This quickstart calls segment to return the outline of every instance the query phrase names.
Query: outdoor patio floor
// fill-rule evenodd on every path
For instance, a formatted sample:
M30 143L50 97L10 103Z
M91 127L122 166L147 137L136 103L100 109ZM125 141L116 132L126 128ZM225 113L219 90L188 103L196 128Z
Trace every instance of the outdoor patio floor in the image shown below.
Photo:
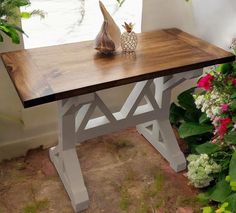
M127 130L96 138L78 146L78 154L82 170L90 199L90 208L82 213L147 213L185 213L200 212L201 205L196 198L196 190L189 185L186 177L181 173L175 173L157 151L134 129ZM68 197L54 167L49 160L48 150L37 149L28 152L27 156L0 163L0 213L37 213L42 212L49 213L74 213Z

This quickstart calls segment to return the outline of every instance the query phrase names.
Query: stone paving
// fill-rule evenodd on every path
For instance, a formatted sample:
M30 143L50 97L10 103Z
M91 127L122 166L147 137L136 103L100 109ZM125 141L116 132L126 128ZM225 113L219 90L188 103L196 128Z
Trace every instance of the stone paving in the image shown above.
M157 151L134 129L128 129L128 130L107 135L86 142L78 146L78 154L90 199L90 208L82 213L176 213L187 213L200 212L201 205L197 200L196 195L197 191L189 185L184 173L175 173ZM0 213L73 213L69 199L55 170L48 157L48 150L44 150L38 149L29 151L26 156L8 161L5 161L0 164Z

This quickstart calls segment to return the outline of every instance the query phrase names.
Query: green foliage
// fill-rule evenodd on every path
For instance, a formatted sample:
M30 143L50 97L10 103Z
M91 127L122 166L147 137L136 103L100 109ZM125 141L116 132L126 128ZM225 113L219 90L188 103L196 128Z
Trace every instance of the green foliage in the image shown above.
M230 181L230 185L232 188L232 190L236 191L235 188L236 190L236 152L234 152L231 159L229 166L229 173Z
M205 113L202 113L202 114L199 119L199 123L201 124L206 123L210 123L210 120Z
M161 174L157 174L155 177L154 182L154 188L156 192L160 192L162 189L164 185L164 178L163 174L159 173Z
M172 103L170 110L170 122L178 128L180 137L185 139L191 147L191 153L197 153L201 155L194 155L190 154L188 158L188 171L187 175L191 183L196 187L203 187L208 186L207 192L199 194L199 199L206 204L219 204L217 209L217 206L212 207L208 206L202 209L205 213L215 212L228 213L236 212L236 153L235 149L236 141L236 130L235 126L236 122L236 87L235 83L236 79L236 62L219 65L216 69L209 72L212 77L211 81L212 85L210 89L206 88L204 92L194 95L194 89L185 91L178 96L178 103ZM216 168L215 172L211 172L210 167L206 161L214 163L222 169L219 170ZM223 121L229 119L227 126L223 127ZM205 154L204 161L199 159ZM224 132L222 133L219 132L220 127Z
M181 93L177 98L178 102L177 104L173 103L171 105L170 110L170 114L169 118L171 123L177 127L179 127L179 125L185 122L199 122L199 118L200 118L202 114L201 111L196 108L196 105L195 105L193 96L194 88L191 88Z
M202 213L213 213L214 211L214 209L212 207L208 206L206 207L205 207L201 210L203 210Z
M199 193L197 196L198 201L203 204L206 205L208 204L209 200L209 195L206 193Z
M229 205L228 204L228 209L232 211L232 212L236 212L236 193L234 193L232 194L226 198L225 203L226 201Z
M124 186L121 190L120 194L120 198L119 205L120 209L124 211L127 211L131 202L130 200L130 196L128 192L128 189L125 187Z
M224 64L220 64L218 68L219 71L223 74L231 74L232 72L232 64L230 63L226 63Z
M194 152L196 146L207 141L209 141L212 136L213 125L210 122L209 118L207 118L206 113L202 113L199 109L198 110L195 104L195 100L193 96L194 90L196 88L192 88L183 92L178 96L177 101L178 99L177 105L176 103L172 103L170 109L170 115L169 117L171 124L177 127L181 138L184 138L187 143L188 141L188 145L190 149Z
M6 22L0 20L0 31L1 31L11 38L13 43L19 44L20 42L20 37L18 33L19 32L24 33L22 29L14 25L9 24ZM3 38L1 34L0 35L0 41L3 42Z
M207 142L206 143L199 145L196 147L196 151L200 154L207 154L209 155L214 153L220 150L220 147L218 145Z
M229 184L226 180L222 179L221 181L217 182L217 183L213 189L213 190L210 196L209 195L209 199L217 202L224 202L226 199L231 193L231 188Z
M18 21L19 23L20 18L29 18L35 15L39 15L42 18L44 18L44 12L40 10L34 10L31 12L21 12L20 13L19 8L23 6L29 6L31 1L27 0L1 0L0 3L0 32L4 33L6 35L11 38L12 42L18 44L20 43L20 37L19 33L23 33L24 35L24 32L21 27L17 26ZM0 34L0 42L4 42L3 37L1 33Z
M236 132L229 132L228 134L224 136L225 141L229 144L236 144Z
M216 153L211 154L211 156L214 160L216 163L220 165L222 169L221 173L225 175L229 174L228 173L229 165L231 158L231 154L230 150L224 150L226 151L220 150L218 151L214 152Z
M229 203L228 202L224 202L224 203L220 205L218 209L217 208L216 212L221 213L231 213L233 212L229 211Z
M184 115L186 111L186 109L185 111L182 107L178 106L174 103L172 103L170 107L170 121L171 123L176 125L177 127L178 125L178 124L184 121Z
M194 99L192 95L194 91L194 88L190 88L192 89L189 89L183 92L177 97L178 101L178 104L183 108L186 110L192 111L196 111L196 107L194 101Z
M213 130L213 126L211 125L195 123L188 122L187 124L187 122L182 124L181 125L179 128L179 133L181 138L186 138L191 136L200 135L205 133L212 132Z
M26 206L23 210L24 213L38 213L42 211L42 210L46 210L49 206L49 203L48 199L44 199L44 200L35 201Z

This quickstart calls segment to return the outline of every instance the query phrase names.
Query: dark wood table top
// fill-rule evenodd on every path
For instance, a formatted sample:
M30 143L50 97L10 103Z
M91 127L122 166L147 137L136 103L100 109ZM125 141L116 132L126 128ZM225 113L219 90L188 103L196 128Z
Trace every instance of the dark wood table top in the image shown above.
M1 54L2 59L14 85L25 108L41 104L75 96L130 83L196 69L216 64L233 61L235 57L234 55L217 47L177 29L166 29L152 32L142 33L138 35L138 46L134 55L125 55L119 50L114 56L104 57L96 52L93 41L82 42L62 45L39 48L18 51Z

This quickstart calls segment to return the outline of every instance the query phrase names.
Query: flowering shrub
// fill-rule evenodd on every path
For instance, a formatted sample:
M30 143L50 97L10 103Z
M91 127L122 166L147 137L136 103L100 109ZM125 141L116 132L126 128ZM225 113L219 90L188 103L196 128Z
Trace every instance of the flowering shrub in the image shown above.
M185 139L190 148L189 152L192 153L187 157L188 163L188 170L187 175L191 184L198 188L205 188L205 192L199 194L199 198L210 205L202 209L204 213L236 213L236 62L210 67L204 76L200 78L197 84L198 90L192 89L185 91L179 95L177 104L173 103L170 109L170 121L178 130L180 137ZM236 41L235 39L232 49L236 54Z
M194 186L198 188L202 188L208 186L213 179L214 179L212 174L217 173L221 171L221 166L217 164L214 160L210 159L208 155L207 154L195 155L192 154L187 157L187 161L189 162L188 167L187 177L188 177L190 181Z
M204 76L197 82L197 87L202 89L201 92L194 95L196 107L203 113L204 112L214 127L213 136L209 141L196 147L196 151L201 154L206 153L205 160L214 161L217 165L221 166L221 170L217 170L218 176L211 176L207 178L205 171L199 165L201 172L204 172L200 177L205 177L203 184L196 184L191 175L188 175L191 183L196 187L203 187L211 185L207 193L207 199L209 202L213 201L221 203L216 211L214 207L206 208L205 211L209 210L209 212L236 212L236 153L235 149L236 141L236 63L230 63L212 67L211 67L205 76ZM191 162L190 161L188 168L189 169L188 174L192 171ZM200 159L196 159L195 163Z
M201 111L206 113L207 117L211 120L215 128L214 135L211 142L214 143L218 143L222 145L228 145L232 143L232 139L224 136L234 134L236 127L236 80L236 64L225 64L217 66L212 69L203 77L199 80L197 86L205 91L200 94L195 96L195 104Z

